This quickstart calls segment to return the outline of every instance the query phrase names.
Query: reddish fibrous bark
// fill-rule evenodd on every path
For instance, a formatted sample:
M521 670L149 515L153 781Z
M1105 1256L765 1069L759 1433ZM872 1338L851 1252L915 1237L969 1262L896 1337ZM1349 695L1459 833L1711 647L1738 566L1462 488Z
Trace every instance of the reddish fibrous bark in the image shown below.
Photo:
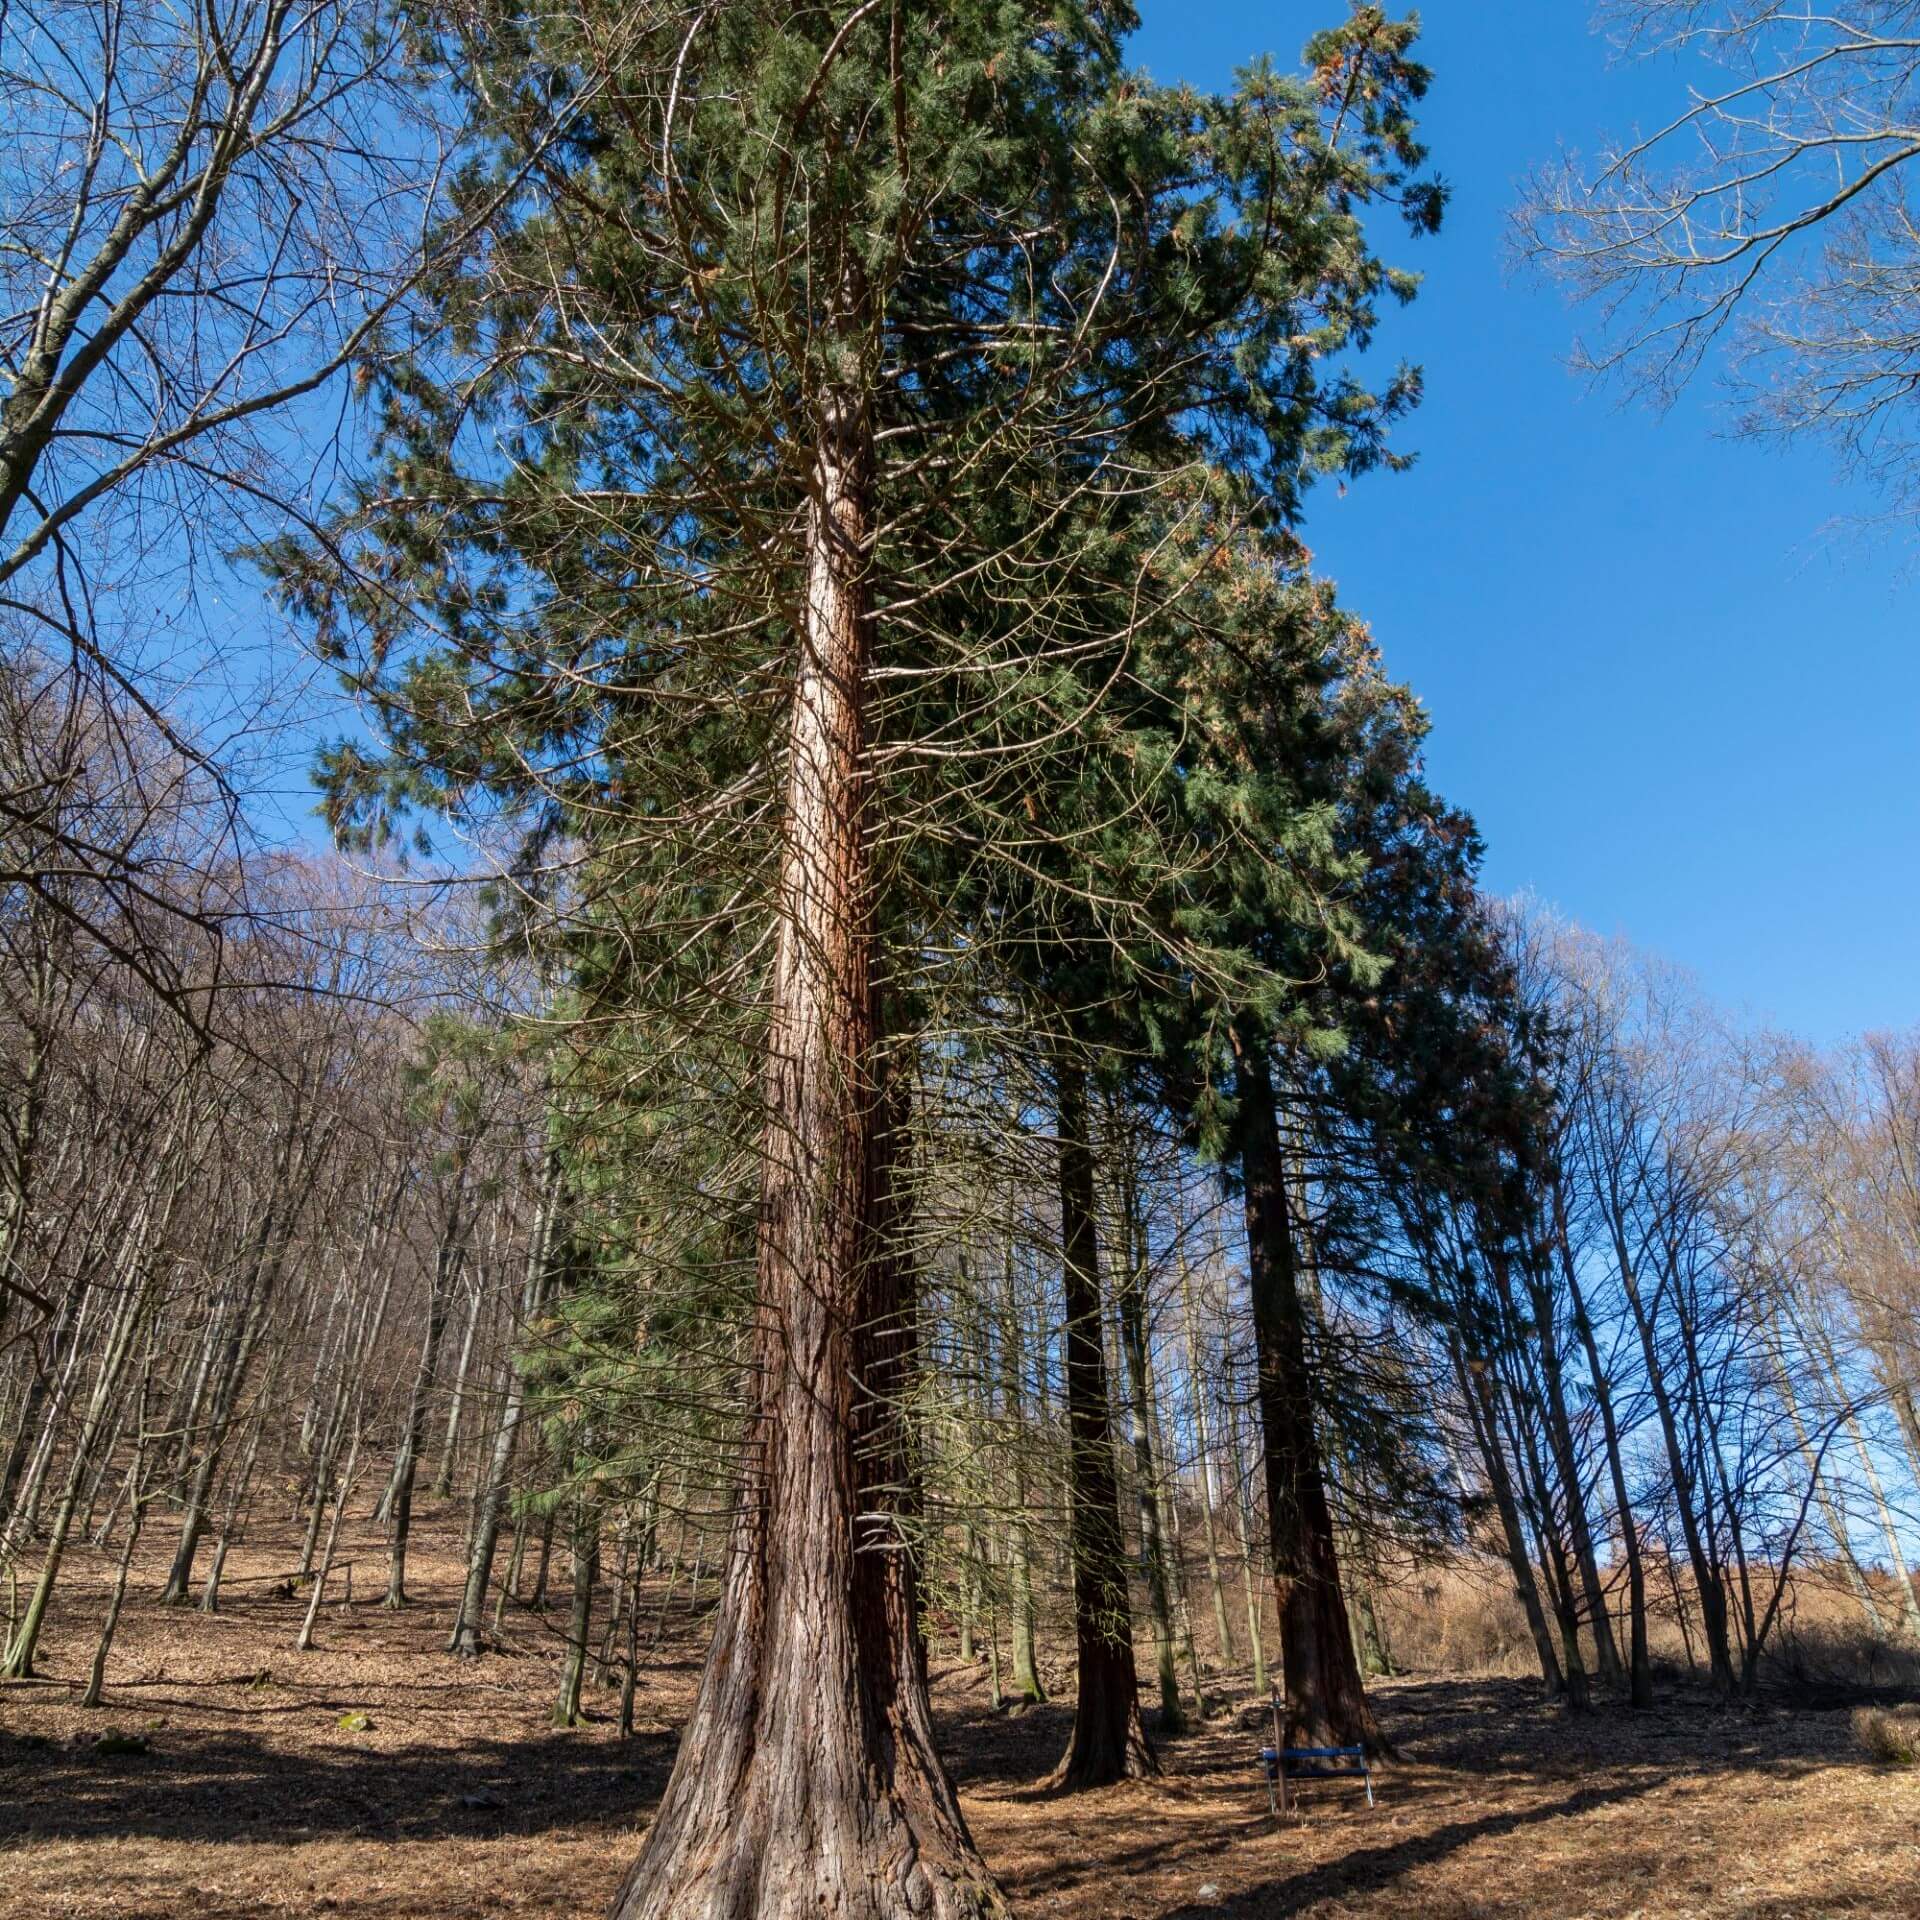
M1268 1500L1272 1582L1281 1626L1287 1743L1292 1747L1363 1745L1377 1754L1388 1749L1366 1697L1343 1600L1332 1521L1314 1416L1314 1397L1271 1074L1262 1042L1250 1040L1241 1047L1239 1062L1240 1148Z
M994 1920L1007 1910L973 1843L934 1745L913 1574L898 1523L909 1480L898 1393L911 1362L911 1312L890 1219L898 1203L890 1168L898 1134L881 1087L865 825L863 695L870 636L864 573L870 430L859 396L841 392L825 401L813 478L807 599L791 724L758 1246L755 1401L723 1595L696 1705L659 1812L613 1910L625 1920Z

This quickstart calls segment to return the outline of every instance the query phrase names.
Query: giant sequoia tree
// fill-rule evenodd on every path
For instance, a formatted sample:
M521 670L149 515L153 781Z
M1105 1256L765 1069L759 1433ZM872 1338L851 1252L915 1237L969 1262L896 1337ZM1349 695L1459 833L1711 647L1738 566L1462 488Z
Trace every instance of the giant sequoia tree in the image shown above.
M1097 708L1149 606L1150 552L1169 524L1145 510L1207 466L1246 514L1287 515L1312 471L1369 465L1412 380L1369 394L1332 368L1396 280L1359 241L1361 209L1389 198L1429 225L1437 198L1412 184L1410 32L1368 6L1312 46L1310 80L1253 68L1231 100L1151 88L1120 65L1131 8L1083 0L1047 16L992 0L798 7L589 6L575 18L488 11L480 43L441 49L492 130L472 191L503 175L527 182L461 271L443 276L412 350L378 367L384 461L323 555L282 554L285 578L368 698L390 750L341 749L328 766L337 824L377 834L396 805L429 804L510 840L509 871L579 939L619 926L625 984L656 1014L664 1001L757 1056L761 1135L748 1431L724 1600L681 1759L619 1905L624 1915L987 1913L999 1906L933 1748L902 1512L912 1502L900 1404L912 1291L898 1233L900 1107L886 1045L931 934L895 891L913 846L978 825L965 769L1046 751ZM1046 881L1032 848L973 845ZM555 138L539 103L586 100Z

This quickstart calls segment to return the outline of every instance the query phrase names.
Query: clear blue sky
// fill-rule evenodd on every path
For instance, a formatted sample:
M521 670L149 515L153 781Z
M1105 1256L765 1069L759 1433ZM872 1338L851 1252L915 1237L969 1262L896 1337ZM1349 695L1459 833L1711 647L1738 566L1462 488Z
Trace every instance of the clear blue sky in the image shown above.
M1424 696L1435 722L1429 763L1441 789L1476 812L1489 843L1487 881L1498 892L1530 888L1602 932L1619 932L1692 968L1716 999L1823 1040L1920 1022L1920 535L1864 538L1844 524L1875 511L1816 448L1783 453L1730 439L1711 385L1661 419L1586 390L1564 364L1577 324L1557 295L1508 275L1503 226L1520 178L1561 144L1591 151L1601 130L1651 125L1680 98L1674 68L1613 65L1580 0L1429 0L1423 47L1436 78L1423 123L1454 200L1437 240L1384 236L1427 280L1413 307L1390 315L1382 344L1425 367L1428 399L1401 435L1420 464L1313 502L1305 534L1348 604L1372 622L1394 672ZM1260 49L1291 66L1309 32L1340 17L1343 0L1144 0L1136 57L1158 77L1216 85Z

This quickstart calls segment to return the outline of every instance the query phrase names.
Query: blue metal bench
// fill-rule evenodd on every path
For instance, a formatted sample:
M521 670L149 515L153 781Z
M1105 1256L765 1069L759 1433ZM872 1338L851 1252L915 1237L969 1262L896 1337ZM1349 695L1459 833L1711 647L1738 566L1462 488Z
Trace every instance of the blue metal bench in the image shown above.
M1368 1758L1363 1746L1261 1749L1261 1759L1268 1781L1271 1806L1275 1785L1278 1789L1277 1811L1288 1810L1288 1779L1358 1779L1364 1784L1370 1809L1375 1804Z
M1290 1776L1295 1779L1360 1779L1364 1784L1370 1809L1375 1805L1369 1761L1364 1746L1289 1748L1284 1745L1281 1704L1277 1686L1270 1701L1274 1744L1261 1748L1259 1757L1268 1788L1270 1812L1288 1811L1287 1783Z

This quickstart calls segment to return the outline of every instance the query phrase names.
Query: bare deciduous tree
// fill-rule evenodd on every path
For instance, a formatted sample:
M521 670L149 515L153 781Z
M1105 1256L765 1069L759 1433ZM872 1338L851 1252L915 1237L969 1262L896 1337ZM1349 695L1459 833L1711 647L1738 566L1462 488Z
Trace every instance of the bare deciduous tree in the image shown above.
M1629 58L1674 57L1675 108L1663 122L1588 157L1570 156L1533 178L1516 217L1521 251L1596 309L1601 324L1581 348L1583 363L1661 401L1670 398L1716 353L1743 395L1742 426L1757 433L1818 434L1908 507L1920 482L1920 438L1910 409L1920 369L1913 289L1920 266L1920 208L1914 200L1915 161L1920 159L1920 8L1911 0L1868 0L1836 10L1805 0L1615 0L1603 12Z

